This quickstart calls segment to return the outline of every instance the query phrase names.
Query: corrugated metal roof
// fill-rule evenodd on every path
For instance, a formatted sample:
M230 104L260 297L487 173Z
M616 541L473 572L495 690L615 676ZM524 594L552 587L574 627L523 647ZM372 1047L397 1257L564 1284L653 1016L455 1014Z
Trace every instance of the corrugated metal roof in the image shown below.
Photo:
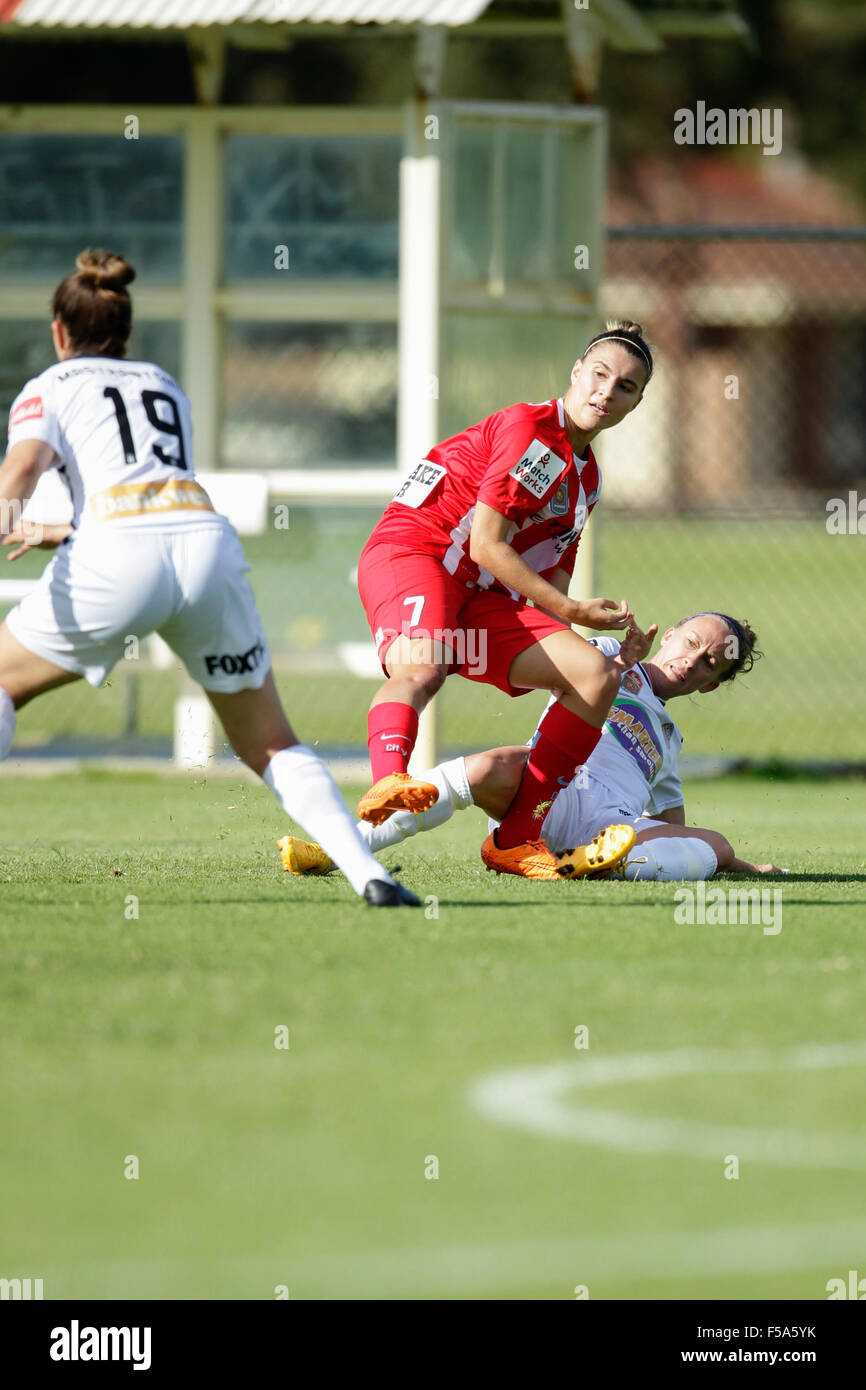
M139 28L176 28L258 22L270 24L315 23L416 23L456 26L472 22L486 9L491 0L0 0L0 20L23 26Z

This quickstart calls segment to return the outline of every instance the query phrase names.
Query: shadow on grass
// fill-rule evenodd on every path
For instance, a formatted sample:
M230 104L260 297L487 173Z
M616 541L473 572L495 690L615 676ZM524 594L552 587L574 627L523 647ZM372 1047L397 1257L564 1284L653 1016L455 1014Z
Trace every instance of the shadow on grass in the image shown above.
M768 882L776 885L796 883L831 883L840 884L866 882L866 874L852 873L839 874L827 873L802 873L793 872L786 874L755 875L718 873L710 882L723 881L730 884L754 885Z

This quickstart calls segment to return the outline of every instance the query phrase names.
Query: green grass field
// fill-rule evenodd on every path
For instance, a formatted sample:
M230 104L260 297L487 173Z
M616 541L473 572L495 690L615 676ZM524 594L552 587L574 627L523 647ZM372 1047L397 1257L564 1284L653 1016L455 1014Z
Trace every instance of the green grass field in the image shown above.
M751 674L709 696L679 701L675 713L686 734L685 755L773 758L796 763L813 761L866 762L866 725L862 718L862 693L866 685L866 647L849 636L854 621L849 598L862 589L862 536L828 536L821 510L809 519L636 518L603 514L596 520L600 593L629 599L642 623L657 621L664 627L701 608L722 609L753 623L765 655ZM369 633L351 574L379 508L292 507L289 528L244 540L266 633L277 658L314 659L345 641L369 641ZM334 669L320 673L279 671L280 686L301 737L325 749L352 748L366 754L366 709L377 684ZM458 678L447 682L437 701L442 749L457 753L473 747L526 741L545 699L532 694L513 701L496 691ZM81 686L64 691L61 698L33 702L19 717L18 744L39 745L57 738L118 737L124 730L124 689L136 663L120 661L108 687L96 692ZM139 728L143 736L170 739L177 680L170 672L141 676ZM39 551L1 571L17 578L37 577L46 560Z
M766 936L760 925L677 925L674 884L534 883L486 874L476 852L485 824L476 810L386 856L427 904L426 911L370 912L339 877L299 881L282 874L273 842L283 825L268 793L240 782L92 773L44 779L4 777L0 835L2 985L2 1276L43 1278L45 1298L272 1298L280 1285L294 1298L569 1298L584 1284L591 1298L824 1298L827 1280L864 1266L864 914L864 782L728 779L687 786L689 819L724 829L744 855L784 864L782 931ZM479 1082L504 1073L496 1104L511 1095L510 1119L478 1108ZM545 1112L540 1087L555 1063L568 1070ZM509 1090L515 1069L528 1069L516 1101ZM290 1029L288 1050L273 1045L280 1026ZM588 1028L589 1049L573 1046L579 1026ZM139 1179L123 1176L135 1155ZM735 1154L740 1177L724 1177Z

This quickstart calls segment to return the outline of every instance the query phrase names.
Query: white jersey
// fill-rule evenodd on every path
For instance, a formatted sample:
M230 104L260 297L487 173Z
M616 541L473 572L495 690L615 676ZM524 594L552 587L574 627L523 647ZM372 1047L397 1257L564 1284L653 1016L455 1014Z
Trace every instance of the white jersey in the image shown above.
M173 377L154 363L99 356L80 356L58 362L27 383L14 402L10 414L8 448L24 440L45 440L56 451L53 463L65 479L72 495L74 526L93 521L121 525L151 523L170 513L188 513L193 521L214 510L205 492L193 477L190 405L187 397Z
M681 732L654 691L643 667L639 663L622 676L619 690L604 725L601 738L586 763L584 775L578 774L572 787L588 782L580 799L589 806L602 802L617 811L621 820L646 814L652 816L682 804L683 798L677 759L684 740ZM622 644L614 638L603 636L589 640L607 656L616 656ZM553 802L555 809L564 793Z

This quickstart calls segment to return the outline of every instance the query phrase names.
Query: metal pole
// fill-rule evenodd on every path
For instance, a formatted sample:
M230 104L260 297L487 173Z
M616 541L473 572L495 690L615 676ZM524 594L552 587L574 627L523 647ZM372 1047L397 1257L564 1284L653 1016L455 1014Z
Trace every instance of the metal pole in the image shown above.
M403 477L438 440L440 274L440 164L438 120L429 100L421 97L406 106L406 152L400 164L400 191L398 464ZM435 700L421 715L418 737L409 768L412 772L435 765L437 755Z

